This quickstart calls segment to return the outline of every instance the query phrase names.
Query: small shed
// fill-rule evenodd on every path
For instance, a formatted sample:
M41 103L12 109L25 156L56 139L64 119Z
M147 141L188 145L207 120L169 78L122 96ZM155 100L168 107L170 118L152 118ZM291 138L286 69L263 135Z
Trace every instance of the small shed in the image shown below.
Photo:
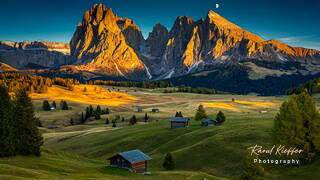
M153 108L152 111L154 113L159 113L161 111L159 109L155 108Z
M137 110L137 112L143 112L143 109L140 107L138 107Z
M173 117L169 120L171 124L171 129L182 128L188 127L189 125L189 118L181 117Z
M110 166L113 167L128 169L129 170L136 173L147 173L147 160L148 160L152 159L147 155L142 152L143 151L137 150L130 150L132 151L122 152L117 154L107 159L110 161Z
M211 118L207 118L202 120L202 125L201 123L202 127L209 126L214 126L218 124L219 123L215 120Z

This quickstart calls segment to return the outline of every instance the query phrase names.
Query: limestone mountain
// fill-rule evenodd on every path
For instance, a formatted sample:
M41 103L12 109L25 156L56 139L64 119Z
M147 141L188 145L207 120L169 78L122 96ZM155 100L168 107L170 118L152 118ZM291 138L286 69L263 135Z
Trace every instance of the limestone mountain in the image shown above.
M1 62L5 63L15 68L27 68L28 65L34 64L38 65L42 67L57 67L63 65L72 63L72 59L68 57L69 51L70 51L69 44L65 43L58 43L41 41L27 42L18 42L0 41L0 56Z
M93 72L108 76L120 76L129 79L147 79L148 73L145 65L139 58L135 51L138 51L141 45L144 41L140 29L132 22L134 21L128 19L119 17L114 14L111 9L102 4L98 4L93 6L90 10L86 11L82 21L78 26L74 34L70 43L71 51L71 55L79 60L79 65L75 67L79 70Z
M129 79L142 80L151 79L156 80L161 79L165 79L197 72L204 70L206 66L218 63L228 62L233 63L244 61L265 61L281 63L288 61L315 65L320 62L320 55L319 51L302 48L291 47L275 40L267 41L256 35L245 30L229 21L213 11L208 11L207 16L203 19L196 21L189 17L183 16L178 17L170 31L160 24L156 24L145 41L139 28L132 20L116 16L111 9L101 4L96 4L90 10L86 11L82 21L78 26L70 43L71 49L71 55L79 60L76 68L81 71L87 71L97 73L108 76L120 76Z

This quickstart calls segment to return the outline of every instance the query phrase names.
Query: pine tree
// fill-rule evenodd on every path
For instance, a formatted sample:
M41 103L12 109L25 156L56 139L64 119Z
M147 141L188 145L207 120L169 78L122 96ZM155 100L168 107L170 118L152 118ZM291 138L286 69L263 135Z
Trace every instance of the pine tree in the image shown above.
M133 115L130 120L129 122L131 126L132 125L133 125L137 123L137 120L135 115Z
M195 115L195 120L199 121L200 120L207 118L208 118L208 117L203 106L204 105L199 105L197 111Z
M86 107L85 119L91 118L90 117L90 112L89 107Z
M256 159L258 158L254 155L251 156L250 153L245 159L242 166L243 168L242 175L241 173L240 179L243 180L261 180L265 179L266 174L264 169L260 164L256 163L254 163L254 159Z
M42 109L45 111L50 111L51 110L49 102L46 100L43 101Z
M276 143L280 144L299 148L304 150L303 154L298 157L306 163L311 162L315 156L320 154L320 115L317 109L316 104L313 100L311 96L306 91L298 95L292 95L290 99L284 102L280 108L280 112L276 116L274 121L273 136Z
M149 118L147 113L145 113L145 117L144 118L145 122L147 122Z
M179 117L183 117L181 110L178 114L179 114Z
M17 125L19 133L19 135L17 138L18 145L17 146L17 153L21 154L22 155L33 155L40 156L40 148L43 143L43 139L37 127L37 118L35 117L34 108L31 100L28 96L27 92L25 89L21 89L16 92L16 97L14 103L14 115L16 120L17 118Z
M216 119L218 123L222 123L225 122L226 118L223 112L221 111L220 110L216 116Z
M92 117L94 115L94 111L92 105L90 105L89 108L89 117Z
M16 136L18 136L18 132L15 127L16 119L13 118L13 104L8 93L8 92L7 88L0 84L0 148L0 157L12 156L16 154Z
M81 114L80 120L81 124L84 124L87 119L85 118L83 112Z
M175 117L180 117L179 112L176 112Z
M122 122L125 122L125 118L123 116L122 118Z
M66 101L63 101L62 106L62 110L69 110L69 109L68 105Z
M95 112L94 118L95 116L95 120L100 120L101 118L100 114L96 113Z
M116 123L113 119L112 124L113 124L112 127L115 128L116 127Z
M106 118L105 124L109 124L109 120L110 119Z
M100 105L99 104L96 108L96 109L95 113L101 115L102 113Z
M56 106L56 102L54 101L53 101L51 106L55 109L58 108Z
M110 114L110 112L109 108L106 108L105 112L106 110L106 114Z
M70 124L73 125L74 125L74 121L73 118L70 118Z
M163 164L163 168L165 168L167 170L174 170L175 168L175 161L171 153L167 153L164 160Z

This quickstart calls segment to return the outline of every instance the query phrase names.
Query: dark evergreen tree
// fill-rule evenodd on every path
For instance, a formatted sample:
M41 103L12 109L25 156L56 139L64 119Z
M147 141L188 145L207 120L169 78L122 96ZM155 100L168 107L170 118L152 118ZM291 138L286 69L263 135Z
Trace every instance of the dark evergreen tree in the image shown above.
M183 117L181 110L178 114L180 116L178 117Z
M125 122L125 118L123 116L122 118L122 122Z
M17 118L18 124L17 122L19 136L17 138L17 152L22 155L33 155L40 156L40 148L43 143L43 139L37 127L37 118L35 117L34 108L30 98L29 98L26 90L25 89L21 89L16 92L16 97L14 103L14 115L16 120Z
M167 153L166 155L162 166L167 170L174 170L175 168L175 161L171 153Z
M19 132L17 131L15 123L16 123L16 119L13 118L13 105L8 92L7 88L0 84L0 148L0 157L5 157L12 156L16 154L16 142L17 144L16 137L17 137Z
M100 105L99 104L96 108L95 114L97 114L101 115L102 113Z
M56 106L56 102L54 101L53 101L51 106L55 109L58 108Z
M73 125L74 125L74 121L73 118L70 118L70 124Z
M62 106L62 110L69 110L69 109L68 105L66 101L63 101Z
M90 116L90 111L89 107L86 107L85 119L89 119L91 115Z
M50 111L51 109L49 102L46 100L44 100L42 105L42 109L45 111Z
M87 120L84 115L82 111L80 119L80 121L81 124L84 124L86 121Z
M90 105L89 108L89 114L90 116L88 117L92 117L94 115L94 111L92 105Z
M149 118L148 114L146 113L145 112L145 117L144 118L145 122L147 122Z
M112 124L113 124L112 127L115 128L116 127L116 123L113 119Z
M101 118L100 114L96 113L95 112L94 118L95 116L95 120L100 120Z
M131 126L132 125L133 125L137 123L137 120L135 115L133 115L130 120L129 122Z
M200 120L204 119L208 117L203 106L204 105L199 105L197 111L195 115L195 120L199 121Z
M222 123L225 122L226 118L223 112L221 111L220 110L216 116L216 119L218 123Z
M316 104L308 93L309 92L303 92L298 95L292 95L290 99L284 102L280 108L280 112L276 116L274 122L273 134L274 139L277 144L285 145L299 148L304 150L303 154L298 157L306 163L311 162L313 158L320 154L320 115L317 109Z
M110 119L106 118L105 124L109 124L109 120Z
M110 112L109 108L106 108L106 114L110 114Z
M176 112L175 117L180 117L179 112Z

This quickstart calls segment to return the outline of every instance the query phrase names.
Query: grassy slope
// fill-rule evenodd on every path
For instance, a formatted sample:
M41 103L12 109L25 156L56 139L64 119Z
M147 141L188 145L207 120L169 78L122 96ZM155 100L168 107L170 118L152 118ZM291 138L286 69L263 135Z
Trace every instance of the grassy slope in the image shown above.
M42 170L44 171L43 176L59 177L59 172L67 171L65 177L85 179L98 177L110 179L110 174L115 178L126 179L129 175L131 179L141 179L150 177L132 174L125 171L110 169L105 167L105 159L116 152L134 149L141 149L153 158L149 164L155 175L150 179L185 179L191 175L198 179L204 175L197 172L205 172L219 177L236 178L241 171L241 162L246 153L246 148L256 144L267 146L272 144L270 134L274 116L279 107L263 108L254 107L242 104L234 104L239 111L232 111L224 110L228 118L226 123L221 126L203 128L199 126L199 122L192 121L190 128L173 130L168 129L169 125L165 120L174 114L175 110L181 110L185 116L192 117L198 104L204 102L220 102L229 103L233 96L236 100L278 102L286 98L222 95L174 94L165 94L150 90L139 91L135 92L131 89L123 89L123 91L130 91L130 95L143 99L142 102L126 105L120 112L114 109L112 114L108 116L110 120L118 113L128 119L135 113L141 120L145 113L137 113L133 111L137 105L145 107L147 112L153 107L159 107L162 113L149 113L153 122L147 123L139 123L134 126L128 126L127 122L118 124L118 128L114 129L104 124L104 120L94 121L86 125L64 127L54 130L43 129L46 140L45 149L51 149L40 158L22 157L7 160L0 159L0 174L24 176L24 170L29 173L35 173L35 177L41 177ZM302 179L306 177L320 177L319 160L313 164L298 169L294 168L267 170L273 174L269 177L276 178L280 174L284 175L285 179ZM172 152L176 158L178 171L172 172L161 171L161 163L166 152ZM41 112L41 120L61 118L60 112ZM211 117L220 109L216 108L206 108ZM56 153L57 149L81 155L81 157L66 153ZM81 109L85 104L74 104L75 109ZM48 169L41 169L46 163L53 167ZM268 112L261 114L259 110L268 110ZM70 166L63 166L69 162Z
M15 179L83 179L97 179L120 180L155 180L164 179L171 180L180 179L182 180L188 178L196 180L201 178L214 179L221 179L204 173L188 171L169 171L171 172L158 171L150 175L142 175L129 172L125 170L107 167L104 161L95 160L89 159L70 153L63 152L44 149L41 157L35 157L31 156L27 157L2 158L0 160L0 179L6 179L10 180Z

